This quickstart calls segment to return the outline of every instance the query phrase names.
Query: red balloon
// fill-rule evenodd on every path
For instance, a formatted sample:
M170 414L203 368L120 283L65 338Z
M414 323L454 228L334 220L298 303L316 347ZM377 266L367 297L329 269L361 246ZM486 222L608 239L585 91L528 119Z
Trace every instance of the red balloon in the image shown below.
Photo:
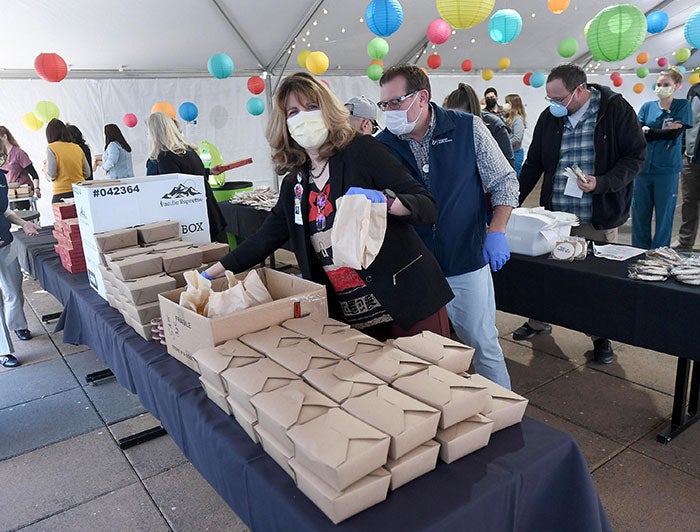
M435 44L442 44L446 42L451 35L452 31L451 25L443 19L436 19L427 27L426 35L429 41Z
M668 59L664 57L662 57L658 59L657 63L659 67L665 67L668 63Z
M527 72L523 77L523 83L528 86L530 86L530 79L533 73L531 72Z
M41 53L35 58L34 67L38 75L43 79L49 82L59 82L65 78L68 70L67 65L63 58L57 54L53 53Z
M138 121L137 116L132 113L126 113L123 118L123 122L127 127L131 128L137 125Z
M436 69L440 67L442 61L440 55L438 54L433 54L428 57L427 62L428 67L432 69Z
M265 88L265 82L261 77L257 76L252 76L248 79L247 84L248 90L253 94L257 95L263 92Z
M621 77L619 78L615 78L613 81L613 85L616 87L620 87L623 83L623 79Z
M472 60L466 59L461 63L461 67L463 71L467 72L471 71L473 67L473 63Z

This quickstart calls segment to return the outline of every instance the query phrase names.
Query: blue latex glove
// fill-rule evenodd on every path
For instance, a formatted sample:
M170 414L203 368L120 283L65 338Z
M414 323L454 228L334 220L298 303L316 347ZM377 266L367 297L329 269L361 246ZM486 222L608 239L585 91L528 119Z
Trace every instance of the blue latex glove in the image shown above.
M346 195L363 195L373 203L386 203L386 199L383 193L377 190L366 189L358 187L350 187L346 193Z
M210 281L214 279L209 275L205 272L207 271L203 271L199 273L201 274L201 276L206 279Z
M487 233L483 251L484 258L488 264L490 263L492 271L497 271L510 259L510 250L506 240L504 232L494 232L490 233Z

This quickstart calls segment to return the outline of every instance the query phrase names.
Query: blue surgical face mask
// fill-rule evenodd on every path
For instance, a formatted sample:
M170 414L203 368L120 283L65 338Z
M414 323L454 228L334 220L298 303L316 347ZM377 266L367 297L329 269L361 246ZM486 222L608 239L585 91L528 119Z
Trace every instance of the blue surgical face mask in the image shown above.
M567 103L563 104L553 100L550 101L550 107L549 109L552 115L558 118L560 118L568 115L569 112L568 107L573 100L573 98L578 87L576 87L572 93Z

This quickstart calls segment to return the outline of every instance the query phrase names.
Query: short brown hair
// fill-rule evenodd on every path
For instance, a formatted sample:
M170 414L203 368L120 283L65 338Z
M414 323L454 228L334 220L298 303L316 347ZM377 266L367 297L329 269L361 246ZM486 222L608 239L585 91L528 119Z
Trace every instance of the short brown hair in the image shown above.
M59 141L69 142L71 141L67 131L66 125L60 120L56 118L49 121L46 127L46 131L45 131L47 142L51 143Z
M585 71L577 65L572 63L563 63L553 68L548 76L546 81L548 83L556 79L560 79L567 90L572 92L579 86L587 83L587 79Z
M431 99L431 86L427 75L420 67L410 64L400 64L391 67L384 72L379 81L380 87L400 76L404 78L406 83L406 90L408 93L421 90L426 90Z
M663 70L659 73L659 77L663 76L668 77L676 84L681 84L683 80L683 76L680 70L676 66L672 66Z

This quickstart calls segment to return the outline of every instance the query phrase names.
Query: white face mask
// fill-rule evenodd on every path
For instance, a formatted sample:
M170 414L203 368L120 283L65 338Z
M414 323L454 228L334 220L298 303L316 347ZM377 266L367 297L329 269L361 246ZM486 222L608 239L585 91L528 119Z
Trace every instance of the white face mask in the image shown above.
M397 136L406 135L413 131L422 113L423 109L422 109L414 121L410 122L408 121L407 116L408 112L416 101L416 97L414 95L414 100L406 110L385 110L386 126L389 131Z
M287 119L287 124L290 135L302 148L314 150L319 148L328 138L329 132L325 124L321 110L314 110L312 111L300 111L295 115Z
M510 103L504 103L502 107L503 111L508 112L510 112L512 108Z
M658 97L658 98L663 99L672 96L675 90L673 86L658 86L655 88L655 92Z

